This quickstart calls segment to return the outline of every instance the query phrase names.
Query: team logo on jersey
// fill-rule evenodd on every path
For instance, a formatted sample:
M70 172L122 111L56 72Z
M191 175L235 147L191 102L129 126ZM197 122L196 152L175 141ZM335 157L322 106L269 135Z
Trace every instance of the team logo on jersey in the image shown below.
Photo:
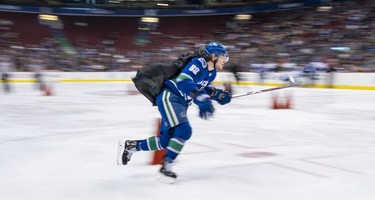
M207 67L207 63L204 58L200 58L198 59L202 65L203 68L206 68Z

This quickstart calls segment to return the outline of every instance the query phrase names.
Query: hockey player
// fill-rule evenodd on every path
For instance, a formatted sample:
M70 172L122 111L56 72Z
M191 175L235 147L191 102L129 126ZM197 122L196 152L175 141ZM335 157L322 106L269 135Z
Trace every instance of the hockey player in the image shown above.
M6 55L0 55L0 74L3 85L3 86L5 93L10 93L11 89L9 82L9 71L10 73L13 69L14 65L12 62L10 57Z
M204 54L200 57L193 58L182 70L178 76L172 79L165 81L162 91L156 96L156 104L161 115L161 121L160 136L155 136L141 140L128 140L119 142L118 153L118 165L126 165L130 160L133 153L139 151L152 151L166 149L166 153L164 159L160 172L167 177L173 180L177 177L176 173L172 171L172 163L180 153L185 144L190 138L192 134L192 130L187 115L187 110L192 101L199 107L199 116L206 120L212 117L215 110L212 103L212 99L223 105L231 102L231 93L211 86L210 83L215 79L217 71L223 69L224 65L229 59L227 50L221 43L215 42L211 42L205 45Z

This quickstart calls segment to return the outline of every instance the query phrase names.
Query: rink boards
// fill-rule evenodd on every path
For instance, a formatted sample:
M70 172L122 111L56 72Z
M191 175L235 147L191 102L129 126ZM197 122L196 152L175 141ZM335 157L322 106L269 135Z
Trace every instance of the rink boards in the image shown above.
M272 73L274 72L265 73L261 75L258 73L243 72L239 73L240 81L236 82L233 74L228 72L219 72L214 84L233 83L231 84L250 85L278 86L285 83L285 78L289 75L294 76L298 84L305 86L319 88L357 89L362 90L375 90L375 73L317 73L313 76L299 72L293 72ZM48 71L43 73L45 81L50 82L126 82L131 82L131 78L134 77L136 72L68 72ZM30 72L12 72L10 78L10 82L34 82L34 73Z

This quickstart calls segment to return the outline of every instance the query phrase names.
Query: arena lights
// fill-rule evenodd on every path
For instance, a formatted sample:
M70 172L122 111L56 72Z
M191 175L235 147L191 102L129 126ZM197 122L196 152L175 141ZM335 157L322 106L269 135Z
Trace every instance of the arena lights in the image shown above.
M151 17L142 17L141 20L141 22L150 23L158 23L159 22L159 18Z
M319 6L321 7L317 7L317 11L322 12L328 12L332 10L332 6Z
M238 20L248 20L252 18L252 15L248 14L237 14L236 16L235 14L235 19Z
M109 3L111 3L119 4L123 1L119 0L109 0Z
M138 30L149 31L150 29L151 28L143 27L139 27Z
M54 15L40 14L39 15L39 19L43 20L52 21L57 21L58 20L58 16Z
M166 3L157 3L157 6L161 6L168 7L170 5Z

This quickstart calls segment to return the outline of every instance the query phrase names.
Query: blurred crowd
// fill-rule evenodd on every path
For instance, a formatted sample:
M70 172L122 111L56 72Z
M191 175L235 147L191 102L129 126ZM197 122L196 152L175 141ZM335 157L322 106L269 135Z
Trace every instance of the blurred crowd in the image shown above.
M140 67L155 63L169 63L180 55L200 47L209 41L214 40L220 41L228 47L230 54L229 69L237 71L258 71L262 69L278 71L294 70L298 68L303 68L312 63L321 63L322 69L326 71L359 72L375 72L375 41L374 29L375 23L375 4L370 0L335 2L324 8L311 8L252 14L252 18L248 20L238 20L231 17L221 29L209 30L205 35L192 35L186 39L172 35L165 35L156 29L149 33L151 36L145 39L143 49L123 51L117 48L114 42L105 38L97 45L89 47L77 46L70 53L61 48L60 41L49 37L41 43L27 48L17 45L8 45L4 36L0 37L2 59L12 63L13 71L31 71L43 69L65 71L132 71ZM160 42L152 34L170 38L165 42Z
M329 10L321 11L317 9L309 9L286 11L271 14L267 13L252 20L245 24L232 24L233 28L223 33L223 38L235 45L235 49L241 52L245 51L245 58L240 58L241 62L248 60L248 65L253 64L259 64L274 63L279 69L288 68L295 66L305 66L310 63L315 62L321 62L343 71L358 72L375 72L375 48L374 44L375 38L374 30L375 26L375 4L370 1L358 1L333 4L331 9L326 7Z
M234 20L228 21L225 29L212 33L212 39L218 40L227 45L230 49L230 63L241 66L241 71L252 71L260 67L276 70L289 70L297 68L303 68L312 63L322 63L324 70L331 71L333 70L347 72L375 72L375 11L375 4L371 1L365 1L347 2L333 3L331 8L327 6L323 8L313 8L283 11L253 15L253 19L244 21ZM201 43L201 38L197 38L196 44ZM176 44L171 44L170 48L173 49Z
M0 3L11 5L24 5L43 6L50 7L57 6L59 7L64 6L71 7L73 6L102 8L109 9L117 9L130 8L134 9L157 8L159 9L163 7L157 5L157 3L161 3L166 4L171 8L199 8L206 7L204 8L212 7L243 6L261 5L265 5L274 3L297 2L303 2L303 0L142 0L138 1L132 0L0 0Z

